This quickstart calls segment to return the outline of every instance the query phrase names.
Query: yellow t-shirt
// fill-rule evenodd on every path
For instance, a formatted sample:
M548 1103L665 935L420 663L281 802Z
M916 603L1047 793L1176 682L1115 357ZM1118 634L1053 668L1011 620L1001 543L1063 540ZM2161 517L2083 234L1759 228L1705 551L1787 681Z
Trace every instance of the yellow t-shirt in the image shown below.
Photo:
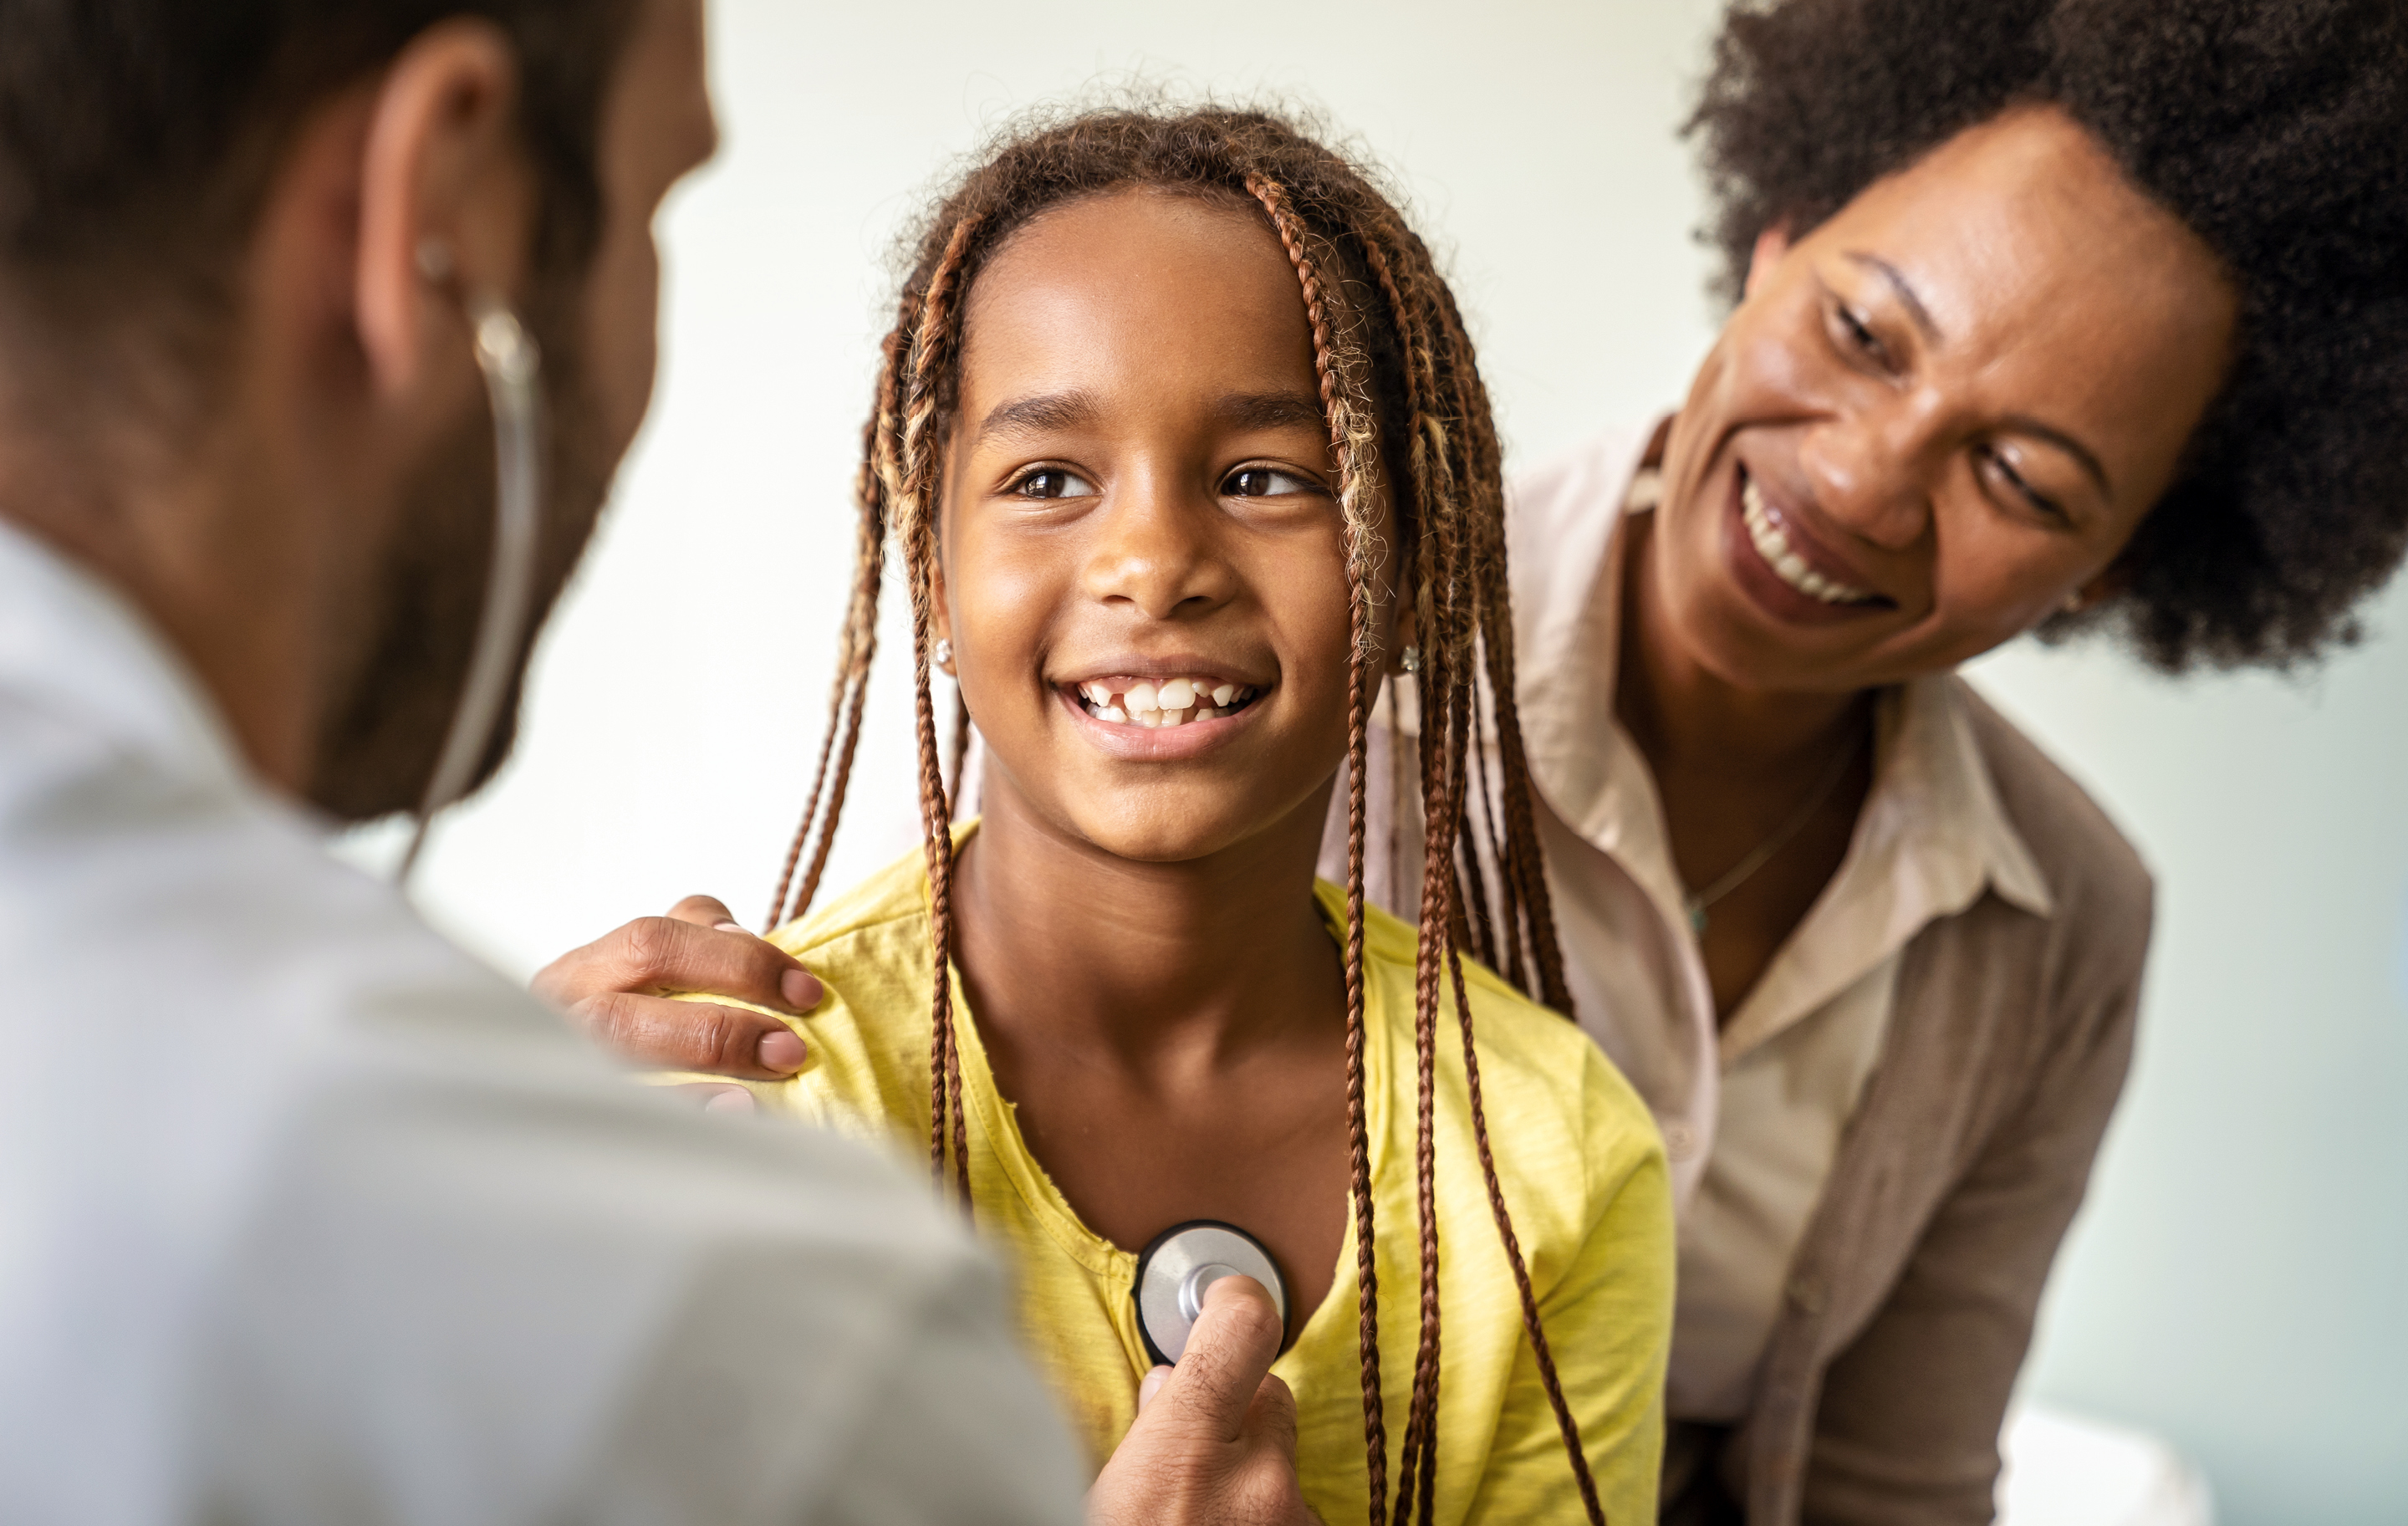
M1612 1522L1645 1526L1655 1519L1675 1256L1669 1178L1660 1139L1642 1101L1580 1029L1467 961L1486 1112L1498 1170L1563 1385ZM1436 1510L1440 1521L1580 1519L1578 1491L1521 1322L1520 1304L1480 1175L1451 1001L1440 1013L1435 1128L1443 1351ZM1138 1386L1149 1368L1131 1301L1137 1255L1096 1235L1080 1220L1024 1143L1011 1104L998 1094L957 975L953 999L961 1048L975 1222L1011 1261L1026 1344L1099 1467L1134 1418ZM929 1116L930 967L926 874L917 852L772 939L823 980L827 998L796 1027L810 1053L796 1078L752 1086L761 1103L866 1139L901 1142L924 1170ZM1413 929L1376 909L1367 912L1365 1065L1391 1490L1398 1476L1418 1321L1417 1231L1414 1205ZM1351 1211L1335 1284L1273 1370L1293 1389L1298 1408L1298 1462L1304 1496L1327 1522L1361 1521L1368 1509L1358 1349L1354 1234ZM1326 924L1343 927L1343 892L1325 883L1317 887Z

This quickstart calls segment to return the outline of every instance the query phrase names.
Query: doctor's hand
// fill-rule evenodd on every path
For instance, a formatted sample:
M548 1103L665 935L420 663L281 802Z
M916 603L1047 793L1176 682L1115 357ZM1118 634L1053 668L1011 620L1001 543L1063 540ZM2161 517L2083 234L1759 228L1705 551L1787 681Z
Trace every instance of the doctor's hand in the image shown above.
M1268 1375L1283 1338L1283 1323L1267 1291L1247 1276L1226 1276L1207 1287L1203 1308L1177 1367L1157 1367L1141 1388L1140 1415L1096 1479L1086 1501L1089 1526L1317 1526L1318 1519L1302 1500L1296 1464L1297 1416L1294 1399L1284 1381Z
M533 992L577 1021L595 1040L631 1064L645 1068L696 1071L752 1080L780 1080L801 1069L807 1053L802 1040L778 1020L739 1007L666 999L669 991L708 993L800 1015L820 1002L822 985L796 960L741 927L719 900L698 895L681 901L666 916L640 918L554 961L534 977ZM718 1088L715 1101L748 1108L752 1099L741 1087Z

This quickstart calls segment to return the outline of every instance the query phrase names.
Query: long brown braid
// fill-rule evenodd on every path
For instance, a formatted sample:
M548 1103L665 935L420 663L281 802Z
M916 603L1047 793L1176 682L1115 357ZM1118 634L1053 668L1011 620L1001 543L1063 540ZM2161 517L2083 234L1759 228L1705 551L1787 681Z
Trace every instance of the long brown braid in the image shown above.
M1440 1344L1435 1143L1437 1029L1450 997L1461 1037L1480 1170L1540 1370L1591 1521L1604 1519L1576 1426L1563 1394L1490 1148L1460 958L1469 951L1559 1012L1570 1010L1538 844L1512 687L1512 626L1506 576L1501 453L1463 319L1426 247L1364 172L1277 116L1250 110L1094 111L1010 135L942 199L913 241L859 471L860 558L820 761L773 912L798 917L814 896L843 801L860 731L887 533L896 536L911 605L919 785L932 907L931 1170L968 1202L968 1144L951 993L953 811L959 802L968 710L957 709L950 783L941 764L929 674L943 442L953 420L964 303L982 266L1011 234L1048 208L1141 185L1256 209L1294 267L1311 325L1314 364L1336 468L1350 596L1345 976L1347 1106L1369 1520L1390 1519L1365 1067L1364 940L1369 736L1386 656L1378 619L1391 585L1407 591L1423 655L1415 682L1425 848L1415 972L1416 1189L1420 1321L1393 1519L1432 1519L1436 1478ZM1400 560L1381 536L1383 493L1392 496ZM816 830L809 870L790 903L786 892Z

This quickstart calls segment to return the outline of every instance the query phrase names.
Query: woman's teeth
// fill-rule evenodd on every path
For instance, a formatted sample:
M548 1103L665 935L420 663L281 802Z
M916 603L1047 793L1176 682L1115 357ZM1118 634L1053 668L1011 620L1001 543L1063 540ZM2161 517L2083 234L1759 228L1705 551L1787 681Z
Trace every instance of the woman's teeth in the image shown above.
M1079 694L1088 713L1105 722L1154 728L1218 718L1243 709L1259 696L1255 688L1218 682L1210 678L1175 678L1159 682L1139 680L1119 690L1103 681L1092 681L1079 685Z
M1877 597L1871 590L1858 588L1825 577L1798 554L1770 511L1752 477L1742 486L1743 523L1756 550L1784 583L1824 603L1839 605L1872 602Z

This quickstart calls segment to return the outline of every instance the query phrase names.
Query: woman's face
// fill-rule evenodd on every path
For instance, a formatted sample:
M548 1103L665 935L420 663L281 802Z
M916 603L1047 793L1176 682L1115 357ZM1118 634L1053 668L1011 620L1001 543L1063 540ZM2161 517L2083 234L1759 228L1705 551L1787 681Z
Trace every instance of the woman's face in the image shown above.
M1759 242L1744 299L1702 367L1669 439L1648 574L1670 635L1708 669L1747 690L1850 691L1948 669L2024 631L2067 603L2113 591L2114 560L2176 474L2186 444L2224 380L2234 337L2236 300L2209 248L2131 184L2088 133L2056 109L2032 107L1969 130L1864 193L1799 242L1770 232Z
M1336 479L1299 283L1278 241L1246 209L1138 189L1062 206L1018 231L986 266L969 294L942 531L942 616L960 681L987 748L985 804L1122 858L1167 862L1198 857L1287 823L1317 843L1328 784L1346 752L1351 608Z

